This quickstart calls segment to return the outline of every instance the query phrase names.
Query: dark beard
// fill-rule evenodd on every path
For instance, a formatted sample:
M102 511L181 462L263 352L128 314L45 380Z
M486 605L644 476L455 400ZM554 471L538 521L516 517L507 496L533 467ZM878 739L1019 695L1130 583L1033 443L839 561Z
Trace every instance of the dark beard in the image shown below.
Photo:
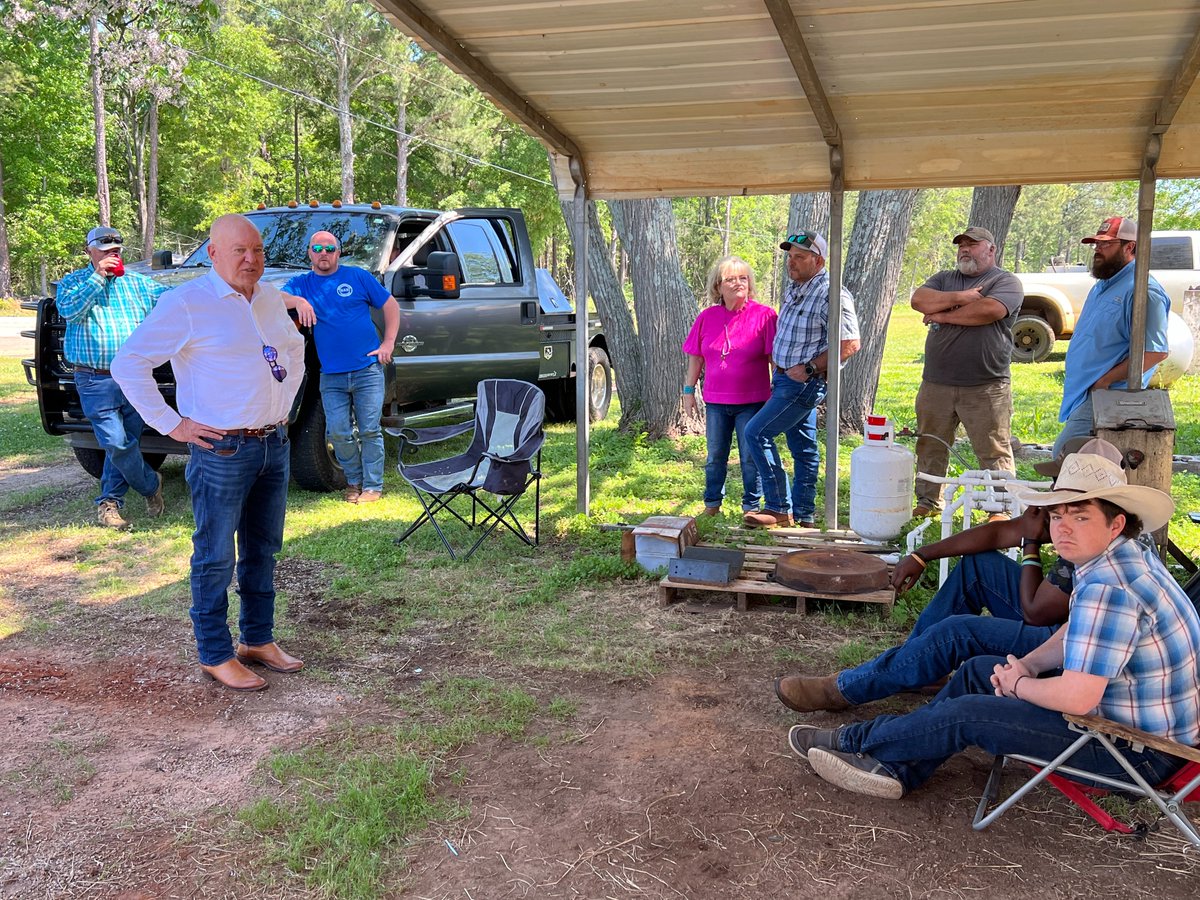
M1106 259L1094 256L1091 266L1091 273L1094 278L1098 280L1106 280L1112 277L1120 271L1126 264L1119 256L1111 259Z

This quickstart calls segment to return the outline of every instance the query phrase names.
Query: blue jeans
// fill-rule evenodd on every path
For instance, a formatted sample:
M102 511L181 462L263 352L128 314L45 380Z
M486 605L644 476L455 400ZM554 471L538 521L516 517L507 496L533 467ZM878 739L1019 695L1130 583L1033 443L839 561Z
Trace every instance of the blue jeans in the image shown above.
M284 433L278 431L261 439L233 434L213 441L211 451L192 444L185 474L191 493L195 524L190 580L192 600L191 613L201 664L218 665L235 656L228 624L228 588L235 571L235 535L237 584L240 597L239 629L242 642L253 647L273 642L275 554L281 549L289 473L289 443Z
M1062 714L1015 698L995 696L990 680L995 664L1005 662L1000 656L980 656L966 662L932 702L906 715L890 715L847 726L839 731L838 742L841 751L867 754L875 758L904 785L906 792L920 786L952 755L974 745L991 754L1023 754L1045 759L1056 757L1080 736L1069 729ZM1179 760L1153 750L1137 753L1119 743L1124 756L1152 784L1158 784L1180 767ZM1088 744L1071 759L1074 765L1108 776L1124 776L1117 762L1096 741Z
M816 490L820 459L817 437L817 407L824 399L826 388L825 380L816 376L803 383L792 380L781 369L773 376L771 397L746 427L746 446L761 478L765 510L783 513L791 512L797 521L808 521L814 519ZM788 477L773 439L783 433L793 458L795 474L789 503Z
M1094 413L1090 391L1080 405L1068 415L1067 419L1063 422L1061 431L1054 443L1052 450L1052 456L1056 459L1063 455L1064 445L1073 438L1088 437L1094 433Z
M332 444L337 461L344 471L348 485L361 485L364 491L382 492L384 475L384 442L380 424L385 386L384 367L377 363L373 363L362 369L344 373L321 373L320 389L326 421L326 438ZM356 423L358 431L357 441L353 427Z
M737 433L743 489L742 506L743 511L758 510L761 498L761 483L748 449L746 427L753 417L762 407L763 403L737 404L708 403L705 407L707 456L706 460L704 502L706 507L720 507L724 498L729 458L733 435Z
M964 556L918 618L907 641L854 668L838 673L837 688L851 704L865 703L936 682L975 656L1015 654L1020 657L1046 642L1056 629L1026 624L1022 618L1019 600L1020 565L995 550ZM980 615L986 609L991 616Z
M100 484L100 495L94 500L98 504L109 499L123 507L123 499L130 487L144 496L150 497L158 490L158 475L142 458L140 439L145 426L142 418L125 397L117 382L110 376L76 370L74 377L82 409L91 422L96 439L106 454Z

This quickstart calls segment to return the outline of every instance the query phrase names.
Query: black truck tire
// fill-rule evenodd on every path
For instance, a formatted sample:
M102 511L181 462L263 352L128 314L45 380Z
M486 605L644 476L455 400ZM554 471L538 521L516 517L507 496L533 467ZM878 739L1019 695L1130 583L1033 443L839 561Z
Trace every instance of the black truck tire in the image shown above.
M319 396L314 396L303 408L297 420L289 429L291 478L302 489L319 492L331 492L346 487L344 472L338 464L325 436L325 418Z
M105 455L104 451L96 448L73 447L73 451L78 462L85 472L98 480L102 477ZM153 470L158 471L166 458L165 454L143 452L143 458Z
M590 421L594 423L606 418L611 404L613 388L613 378L611 364L607 352L602 347L590 347L588 353L588 367L584 374L588 379L588 392ZM577 402L576 397L576 381L572 379L561 379L545 386L546 400L546 415L548 422L573 423L576 419Z
M1053 328L1046 320L1036 315L1022 315L1015 322L1012 329L1014 345L1012 355L1012 361L1021 363L1042 362L1050 356L1057 338Z

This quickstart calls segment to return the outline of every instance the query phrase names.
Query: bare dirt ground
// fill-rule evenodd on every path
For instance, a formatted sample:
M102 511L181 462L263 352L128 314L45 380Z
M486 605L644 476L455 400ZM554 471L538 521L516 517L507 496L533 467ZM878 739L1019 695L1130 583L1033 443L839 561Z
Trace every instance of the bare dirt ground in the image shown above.
M714 651L704 667L677 665L650 679L488 669L489 675L543 697L570 696L579 708L564 732L546 746L493 737L463 748L453 762L467 777L438 781L438 795L469 805L469 817L451 827L433 829L394 853L410 861L386 894L424 898L756 898L995 897L1196 897L1200 858L1167 826L1142 841L1103 833L1047 790L982 834L969 826L989 760L969 754L955 759L924 789L896 803L842 793L821 781L786 751L786 727L796 720L770 692L775 667L718 651L730 637L763 646L801 644L818 655L835 640L817 617L797 618L792 613L658 610L650 588L624 586L596 594L596 600L643 609L642 627L711 636ZM273 789L258 766L272 750L303 746L343 721L388 724L394 713L354 693L364 669L394 670L399 660L321 660L328 677L269 675L270 691L238 697L200 679L187 630L133 604L98 609L93 628L31 629L0 639L0 897L303 897L303 883L275 867L265 878L261 843L237 826L233 813ZM69 596L74 575L63 547L33 563L0 565L0 598L52 621L55 599ZM321 600L321 573L302 561L287 560L280 569L297 637L288 647L312 659L313 636L339 615ZM489 661L471 659L451 634L425 638L404 663L427 678L477 674ZM866 715L923 701L911 696L860 712ZM833 715L816 715L809 721L836 724Z

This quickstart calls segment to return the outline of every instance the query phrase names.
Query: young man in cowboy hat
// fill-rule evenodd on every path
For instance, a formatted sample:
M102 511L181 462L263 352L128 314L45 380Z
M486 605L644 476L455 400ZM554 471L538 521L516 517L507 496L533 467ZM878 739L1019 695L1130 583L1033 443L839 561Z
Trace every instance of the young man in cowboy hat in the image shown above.
M1067 625L1023 657L977 657L964 664L932 703L905 716L886 716L832 730L796 725L788 736L791 747L826 781L853 792L894 800L924 783L949 756L974 745L990 753L1055 757L1076 739L1061 713L1100 715L1191 746L1200 740L1200 689L1196 675L1200 652L1200 618L1189 599L1153 552L1133 538L1143 529L1154 531L1168 521L1175 507L1169 496L1153 488L1128 485L1121 467L1101 455L1077 453L1067 457L1052 492L1013 489L1025 505L1045 507L1049 512L1051 537L1058 552L1077 566ZM1180 768L1180 760L1152 749L1128 747L1121 752L1153 784ZM1084 747L1074 758L1079 767L1115 777L1122 771L1103 748Z

